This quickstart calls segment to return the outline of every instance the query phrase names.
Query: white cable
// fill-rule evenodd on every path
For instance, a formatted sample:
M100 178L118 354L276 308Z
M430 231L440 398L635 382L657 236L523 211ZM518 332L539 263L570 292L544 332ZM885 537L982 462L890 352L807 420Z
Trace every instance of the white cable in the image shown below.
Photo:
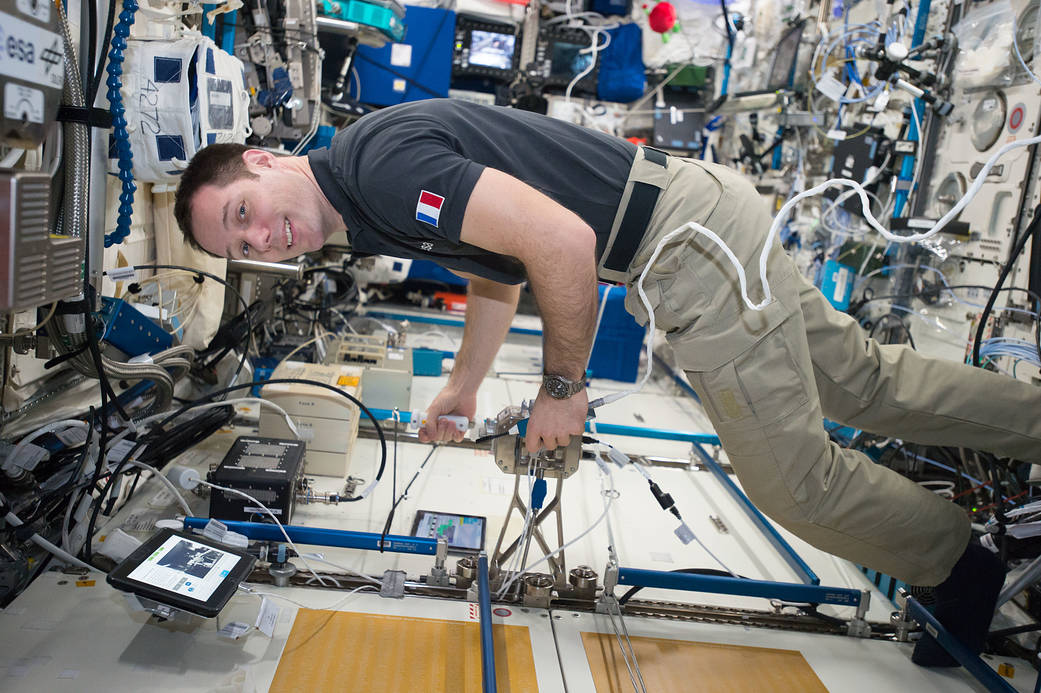
M162 483L173 493L176 499L187 516L192 516L191 508L179 490L167 477L154 467L145 463L140 462L135 459L126 461L128 465L151 472Z
M990 170L999 158L1013 149L1041 143L1041 135L1008 143L1002 147L985 163L963 197L927 231L904 236L897 235L884 228L872 214L866 191L860 183L849 179L830 179L793 197L785 203L774 218L760 254L759 268L764 300L754 303L749 296L745 272L735 254L717 234L696 222L690 221L668 233L660 240L638 279L637 288L641 302L648 316L648 325L646 345L647 369L639 384L633 389L611 394L590 402L590 408L595 409L642 390L649 379L653 369L653 341L655 326L654 312L642 284L666 244L682 232L693 231L693 237L702 233L719 247L736 270L742 299L749 309L759 312L774 301L767 276L767 261L775 239L793 207L805 198L820 194L829 188L839 186L852 187L861 200L864 216L871 227L889 241L901 243L918 242L929 238L940 232L950 221L956 217L979 191L985 181Z
M522 565L522 558L523 545L529 542L528 533L532 528L530 523L535 513L531 503L533 484L533 476L530 472L530 457L527 471L525 475L528 480L528 502L525 513L525 519L517 543L517 549L504 568L504 572L510 573L510 577L506 580L497 592L496 598L501 599L506 595L514 583L522 574L519 570Z
M314 553L306 555L309 559L337 568L349 574L372 583L378 586L382 586L382 582L372 577L342 565L317 556Z
M367 589L374 589L374 585L362 585L350 591L340 599L329 606L319 607L310 606L273 592L265 592L257 590L243 583L239 587L246 593L258 596L275 598L292 604L301 608L323 610L332 610L339 606L348 598L358 592Z
M318 574L314 570L303 556L303 554L296 545L290 538L283 525L277 517L268 507L252 496L244 492L237 489L222 486L205 481L200 478L198 483L207 487L234 494L244 498L254 504L268 514L278 527L289 546L294 550L307 569L321 585L328 586Z
M21 453L30 443L48 433L69 428L74 428L85 431L89 430L89 426L86 422L74 419L65 419L46 425L23 437L10 453L7 457L3 465L5 471L13 470L17 466L15 463Z
M1018 32L1016 19L1013 14L1012 35L1012 42L1015 54L1021 65L1033 81L1041 85L1041 80L1027 65L1021 53L1018 43Z
M560 547L544 556L520 571L520 574L526 574L539 565L563 551L583 538L599 525L606 517L614 500L617 495L614 485L613 475L609 472L607 475L611 482L611 486L609 492L601 492L606 500L604 504L604 509L600 516L587 529L577 536Z
M97 572L101 572L96 568L84 562L50 542L35 532L29 539L61 560L71 565L91 571ZM5 518L8 523L16 528L25 524L12 512L8 512Z

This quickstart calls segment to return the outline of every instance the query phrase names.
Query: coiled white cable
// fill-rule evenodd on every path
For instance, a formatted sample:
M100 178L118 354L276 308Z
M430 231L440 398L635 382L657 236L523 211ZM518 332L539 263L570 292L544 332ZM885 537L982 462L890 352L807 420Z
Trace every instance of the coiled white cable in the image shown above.
M590 407L594 409L642 390L651 375L653 364L653 340L655 328L654 312L643 286L645 278L666 245L679 234L688 231L705 235L721 249L735 269L738 277L742 299L750 310L761 311L774 300L767 276L767 261L775 239L794 206L805 198L817 195L832 187L851 187L861 200L864 216L869 225L889 241L898 243L921 242L937 234L964 209L980 190L989 172L998 159L1014 149L1041 143L1041 135L1008 143L992 155L980 170L963 197L927 231L908 235L897 235L884 228L872 214L866 191L860 183L849 179L831 179L793 197L785 203L774 218L760 254L759 267L763 298L760 302L753 302L748 293L747 277L741 263L731 249L716 233L696 222L690 221L668 233L660 240L637 280L636 286L642 304L648 316L648 326L646 342L647 369L639 384L633 389L611 394L591 402Z

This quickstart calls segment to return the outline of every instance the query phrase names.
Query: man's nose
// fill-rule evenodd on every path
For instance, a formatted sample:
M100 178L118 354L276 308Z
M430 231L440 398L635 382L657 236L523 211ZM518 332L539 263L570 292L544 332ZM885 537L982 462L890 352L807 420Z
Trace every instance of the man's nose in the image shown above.
M272 237L269 225L254 224L249 230L247 234L249 244L258 251L267 251L271 249Z

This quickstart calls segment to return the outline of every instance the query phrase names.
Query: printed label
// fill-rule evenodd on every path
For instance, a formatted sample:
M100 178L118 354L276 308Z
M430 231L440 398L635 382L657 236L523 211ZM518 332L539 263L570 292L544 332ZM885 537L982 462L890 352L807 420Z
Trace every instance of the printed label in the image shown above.
M64 82L63 53L64 49L60 35L47 30L6 13L0 11L0 74L23 81L61 88Z

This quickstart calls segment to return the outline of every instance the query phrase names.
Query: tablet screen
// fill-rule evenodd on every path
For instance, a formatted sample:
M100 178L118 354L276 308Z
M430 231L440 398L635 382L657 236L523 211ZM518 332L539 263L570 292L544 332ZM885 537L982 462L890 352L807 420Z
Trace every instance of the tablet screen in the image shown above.
M145 560L127 575L129 579L192 599L205 602L224 581L241 557L229 552L174 535L170 537Z

